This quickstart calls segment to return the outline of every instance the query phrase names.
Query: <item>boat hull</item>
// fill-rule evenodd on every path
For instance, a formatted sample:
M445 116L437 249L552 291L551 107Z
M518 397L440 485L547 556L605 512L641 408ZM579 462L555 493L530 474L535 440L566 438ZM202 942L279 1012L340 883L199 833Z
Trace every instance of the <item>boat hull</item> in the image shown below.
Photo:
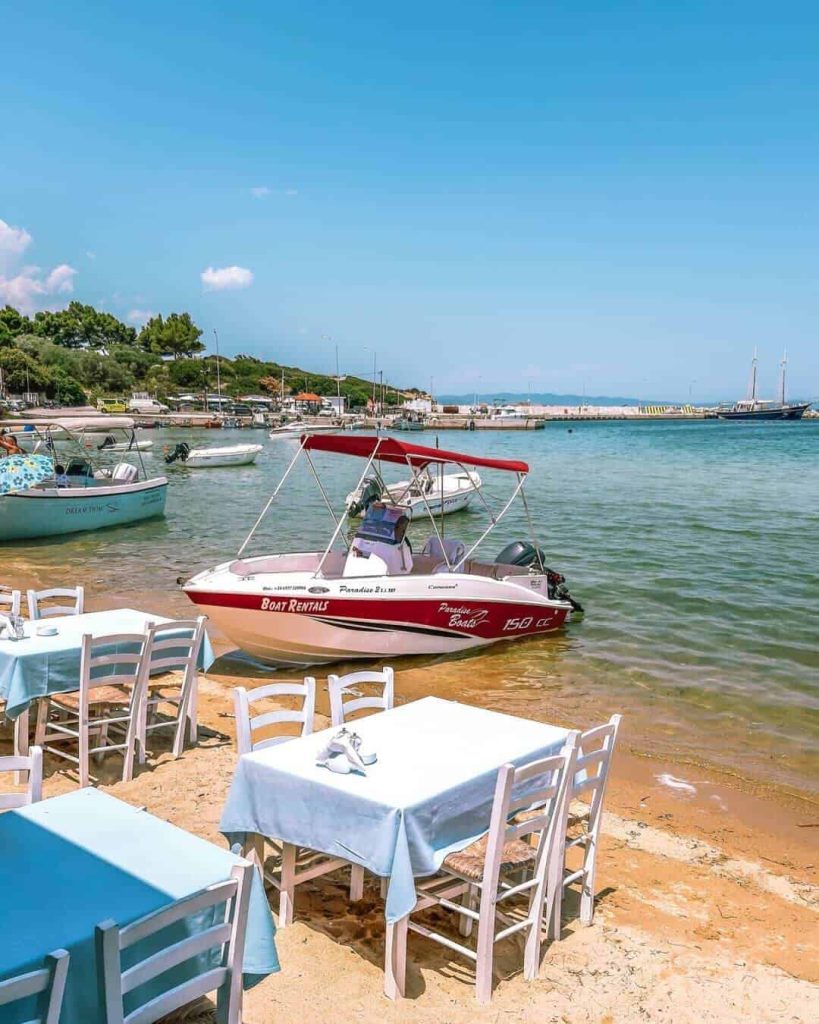
M165 477L124 487L116 485L84 488L34 489L0 497L0 542L58 536L124 525L164 515L167 486Z
M246 465L254 463L258 455L263 449L261 445L249 445L245 446L237 446L233 449L191 449L184 464L191 468L203 468L237 466Z
M222 588L217 570L193 579L184 587L187 594L237 646L257 659L274 665L305 666L348 660L459 653L524 636L537 636L561 628L572 609L567 603L546 598L530 586L542 586L526 576L521 584L474 577L466 574L331 580L312 576L296 582L260 576L251 584L234 589L227 580Z
M717 414L720 419L731 420L796 420L801 418L810 406L810 402L804 404L768 409L744 410L729 410L719 411Z

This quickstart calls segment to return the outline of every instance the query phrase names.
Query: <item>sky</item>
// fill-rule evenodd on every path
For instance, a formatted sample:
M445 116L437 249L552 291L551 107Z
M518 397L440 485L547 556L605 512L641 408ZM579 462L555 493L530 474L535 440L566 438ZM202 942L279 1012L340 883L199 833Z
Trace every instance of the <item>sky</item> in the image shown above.
M4 4L0 99L0 299L33 309L58 308L74 298L102 307L137 325L156 312L190 311L212 349L215 328L224 354L245 353L333 373L337 345L342 372L372 374L373 362L389 382L446 393L551 391L699 401L744 395L753 348L759 347L761 392L773 396L782 350L788 348L790 395L819 398L817 254L819 125L819 4L787 2L519 2L379 3L283 2L120 4L41 0L36 4Z

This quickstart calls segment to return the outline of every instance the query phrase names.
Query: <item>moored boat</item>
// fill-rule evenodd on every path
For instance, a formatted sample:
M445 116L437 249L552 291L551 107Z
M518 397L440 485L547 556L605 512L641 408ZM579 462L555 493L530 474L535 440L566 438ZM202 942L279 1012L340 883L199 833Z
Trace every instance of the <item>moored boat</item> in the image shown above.
M413 479L386 484L377 472L363 480L361 485L347 496L346 507L352 517L361 517L374 500L384 501L403 510L411 520L427 513L434 515L445 515L466 510L481 488L482 482L478 473L473 470L445 473L443 465L439 465L435 473L430 465L418 472Z
M44 424L36 423L31 427L38 439L35 447L40 455L48 456L54 466L54 476L32 487L0 496L0 542L58 536L128 524L164 515L168 479L163 476L149 478L141 461L141 452L134 450L139 465L120 460L113 465L93 464L83 442L83 434L74 434L67 424L50 421ZM131 420L128 426L117 427L133 438L133 424ZM55 434L62 442L58 452L55 446ZM93 450L93 456L98 457L106 453Z
M475 558L475 552L517 499L525 502L523 492L528 466L522 461L485 458L412 445L390 437L303 435L298 450L235 559L197 574L184 585L185 591L241 649L266 662L300 666L344 660L461 652L502 641L543 634L559 628L578 605L569 596L563 577L549 569L535 540L513 542L490 561ZM298 459L304 454L315 473L314 454L325 452L366 459L359 486L370 473L376 460L406 467L414 479L424 470L455 463L466 474L480 467L512 475L515 482L511 496L499 511L491 512L489 525L473 545L443 535L433 514L429 518L433 532L415 553L405 534L410 519L403 508L374 500L350 539L343 530L350 513L332 514L335 529L325 550L243 557L256 532Z
M169 464L178 460L190 468L206 468L248 465L254 463L259 453L263 450L263 446L258 444L238 444L230 446L208 447L198 447L192 448L182 441L175 446L174 450L165 457L165 462Z
M761 399L757 398L757 355L756 350L753 355L749 391L749 397L738 401L729 406L719 406L715 413L721 420L800 420L813 403L809 402L786 403L786 376L787 356L785 352L780 365L781 369L780 384L780 396L778 401Z

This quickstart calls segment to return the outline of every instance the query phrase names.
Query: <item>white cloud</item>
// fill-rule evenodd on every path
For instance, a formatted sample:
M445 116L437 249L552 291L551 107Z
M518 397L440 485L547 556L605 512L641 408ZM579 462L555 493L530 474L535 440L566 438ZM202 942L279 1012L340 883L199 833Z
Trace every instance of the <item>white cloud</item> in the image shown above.
M240 289L248 287L252 284L254 276L251 270L237 266L231 266L222 268L209 267L199 275L206 291L217 291L233 289Z
M0 259L7 260L18 257L28 248L32 241L32 237L29 232L22 228L15 227L0 219Z
M40 267L32 265L20 265L22 255L34 240L26 229L12 226L0 218L0 304L8 303L27 315L45 308L57 308L59 304L50 302L49 297L73 292L76 270L67 264L60 264L46 273Z
M260 186L256 187L252 187L250 190L251 197L258 199L263 198L269 195L271 191L269 187L265 186Z
M155 315L153 311L138 309L133 309L128 312L127 317L128 321L135 324L145 324Z
M289 197L294 197L298 195L298 190L294 188L289 188L284 190L284 194Z
M46 291L50 294L60 294L73 292L73 279L77 272L74 268L66 264L60 264L51 271L46 278L45 285Z
M294 197L298 195L298 190L294 188L276 189L272 189L267 186L259 186L249 189L250 193L253 198L260 199L273 195L290 197Z
M88 259L92 261L96 259L96 254L94 251L88 250L85 253L85 255Z

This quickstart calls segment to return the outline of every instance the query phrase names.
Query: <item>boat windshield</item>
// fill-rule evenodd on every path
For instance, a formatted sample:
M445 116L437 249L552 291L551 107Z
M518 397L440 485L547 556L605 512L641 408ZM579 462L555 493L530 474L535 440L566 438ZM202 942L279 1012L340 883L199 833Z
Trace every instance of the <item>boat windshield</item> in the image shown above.
M379 541L394 545L402 543L409 522L408 518L400 508L386 505L380 502L375 502L368 507L362 523L356 532L356 537L364 540Z

